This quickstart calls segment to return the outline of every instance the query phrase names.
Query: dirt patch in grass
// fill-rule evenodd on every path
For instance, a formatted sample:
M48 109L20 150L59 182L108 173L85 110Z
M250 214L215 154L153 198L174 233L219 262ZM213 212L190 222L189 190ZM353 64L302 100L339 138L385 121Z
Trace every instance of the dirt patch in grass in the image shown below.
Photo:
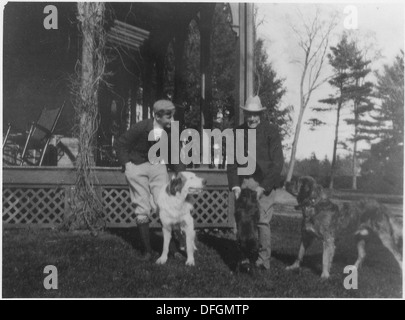
M353 239L341 239L338 243L330 281L320 282L322 254L321 243L317 242L309 251L301 271L297 273L285 271L285 267L294 261L299 246L300 230L300 219L283 216L275 216L272 221L272 239L273 255L270 271L258 271L251 275L235 273L237 250L235 245L234 236L231 232L198 232L196 259L196 267L185 267L185 260L170 258L165 266L156 265L152 262L139 262L140 252L136 229L132 228L103 233L96 237L86 233L64 233L48 230L4 230L3 235L3 297L15 297L67 298L104 297L151 298L160 297L298 297L330 297L349 298L380 297L402 297L402 282L401 273L394 259L375 237L371 239L367 247L367 257L363 268L359 273L358 290L346 290L343 286L344 277L343 268L356 260L356 250ZM45 290L43 284L45 276L43 270L46 265L55 265L58 271L58 290ZM157 259L162 245L162 239L158 229L151 237Z

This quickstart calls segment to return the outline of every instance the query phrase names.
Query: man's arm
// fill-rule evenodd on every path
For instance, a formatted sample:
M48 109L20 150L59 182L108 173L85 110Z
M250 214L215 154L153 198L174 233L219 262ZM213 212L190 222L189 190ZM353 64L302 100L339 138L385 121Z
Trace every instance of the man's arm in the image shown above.
M231 159L228 158L227 170L227 174L228 182L229 189L233 191L238 188L239 188L240 191L240 182L238 174L238 164L236 161L236 141L234 144L234 157L235 158ZM234 137L236 137L236 131L239 127L235 129L234 128L233 134L234 132ZM233 160L233 162L231 165L231 160Z
M131 148L135 142L136 140L140 138L141 131L138 126L135 125L123 134L117 139L115 140L114 147L117 153L117 155L118 159L121 164L121 165L125 165L126 163L130 162L130 154Z
M271 162L267 171L267 173L260 185L264 188L266 192L270 192L274 189L276 181L279 181L281 172L283 168L284 160L282 149L281 139L277 129L275 126L271 125L268 136L268 143L267 143L269 155Z
M233 164L229 164L227 165L227 169L228 185L231 190L236 187L240 187L239 177L237 173L237 171L238 167L236 161L235 163L235 160Z

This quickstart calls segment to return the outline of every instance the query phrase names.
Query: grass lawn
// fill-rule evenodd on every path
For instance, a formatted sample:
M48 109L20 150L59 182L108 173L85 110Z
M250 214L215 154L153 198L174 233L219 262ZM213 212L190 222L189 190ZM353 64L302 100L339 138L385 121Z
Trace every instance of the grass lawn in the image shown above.
M342 239L338 243L330 280L325 282L320 281L322 245L318 242L310 249L300 273L286 272L285 267L294 261L299 246L300 230L300 218L275 215L272 221L272 236L273 256L270 271L258 271L252 275L234 273L237 253L232 233L198 231L197 238L196 267L186 267L183 260L169 259L166 265L162 266L149 262L140 262L136 229L112 230L95 237L85 233L64 233L48 230L3 230L3 298L30 297L55 298L110 297L144 298L163 297L325 297L353 298L374 297L402 297L402 281L401 272L392 256L379 242L377 238L372 238L367 247L367 256L364 267L359 271L358 290L345 290L343 284L344 279L343 268L356 260L356 250L353 239ZM44 270L45 265L55 265L58 271L58 290L45 290L43 286ZM162 239L158 231L153 234L153 246L157 256L161 249Z

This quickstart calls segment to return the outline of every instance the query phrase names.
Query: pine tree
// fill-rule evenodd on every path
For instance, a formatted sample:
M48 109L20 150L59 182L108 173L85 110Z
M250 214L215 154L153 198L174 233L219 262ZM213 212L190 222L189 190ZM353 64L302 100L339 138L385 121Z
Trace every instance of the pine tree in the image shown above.
M344 34L341 40L336 47L331 47L332 54L328 54L329 62L333 68L334 72L334 76L329 80L329 84L336 89L336 93L334 95L330 95L329 98L320 100L320 102L328 105L328 107L321 107L313 108L313 110L321 112L330 111L335 109L337 116L335 126L335 137L333 147L333 152L330 176L330 181L329 188L333 189L336 166L336 160L337 148L339 139L338 134L339 130L340 118L342 108L347 105L347 103L351 98L351 94L349 89L351 84L350 62L356 51L355 43L349 43L346 33Z
M372 117L376 122L371 124L369 128L374 130L369 131L376 137L396 145L403 144L404 140L404 53L401 49L401 53L396 58L393 64L390 66L385 65L384 70L382 74L377 73L377 91L376 96L381 100L381 104L375 104L372 114ZM380 128L375 131L375 124L377 123Z
M284 79L279 78L272 65L268 60L268 55L264 47L264 39L258 38L255 43L255 65L256 69L255 76L255 88L257 88L256 94L260 97L262 105L266 108L266 116L268 121L277 125L281 136L284 137L289 134L289 128L292 121L291 114L292 109L291 105L281 110L281 98L286 94L286 89L284 86Z
M372 138L368 133L366 127L370 122L365 118L373 108L373 104L370 99L372 96L373 84L365 79L372 70L369 68L370 60L365 60L361 51L357 47L353 55L348 62L350 69L351 85L348 86L348 93L349 97L353 103L353 108L354 118L345 120L347 124L354 125L354 134L352 139L353 145L352 168L352 189L356 190L357 188L357 143L361 140L366 140L370 141Z
M376 97L382 102L375 104L370 114L373 120L363 126L368 135L377 140L372 145L370 150L366 153L367 157L362 166L362 174L365 178L367 187L372 187L375 189L369 191L375 192L394 193L402 194L403 186L404 137L404 53L402 50L392 65L385 65L382 73L377 73Z
M233 126L233 118L235 107L236 72L237 60L236 35L231 27L229 5L217 4L213 18L211 43L212 83L212 113L215 118L219 110L225 117L222 127ZM260 97L263 106L267 108L267 116L268 120L278 125L282 137L287 136L291 118L291 107L281 109L280 102L286 91L284 84L284 79L280 79L268 59L263 40L259 38L255 43L255 55L256 81L255 88L258 88L257 93ZM185 122L188 127L199 129L200 115L199 107L200 95L200 36L197 22L193 20L190 24L187 41L185 46L184 63L186 63L185 81L186 85L183 95L188 110L185 114ZM169 64L167 68L169 76L173 69Z

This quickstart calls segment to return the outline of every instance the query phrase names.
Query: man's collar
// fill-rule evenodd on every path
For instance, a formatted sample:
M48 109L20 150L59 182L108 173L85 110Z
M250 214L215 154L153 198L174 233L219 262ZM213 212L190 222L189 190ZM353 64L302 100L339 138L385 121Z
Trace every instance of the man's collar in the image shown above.
M164 129L163 126L160 125L156 120L157 119L153 119L153 129Z

